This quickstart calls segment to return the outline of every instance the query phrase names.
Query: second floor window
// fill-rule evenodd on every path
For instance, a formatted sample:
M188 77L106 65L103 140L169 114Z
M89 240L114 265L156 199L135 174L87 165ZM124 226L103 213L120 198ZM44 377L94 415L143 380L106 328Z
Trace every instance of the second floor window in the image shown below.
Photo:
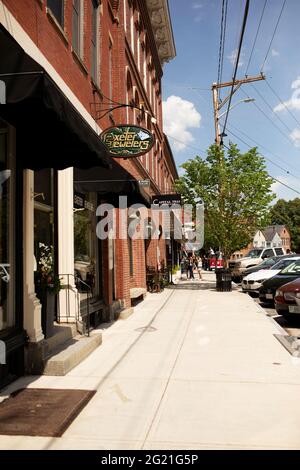
M47 3L48 8L50 9L53 15L62 28L64 28L64 0L48 0Z
M91 47L91 76L95 84L99 84L98 69L98 51L98 18L99 4L97 0L92 0L92 24Z
M73 0L72 24L72 45L73 49L77 54L78 56L82 58L82 37L83 33L82 28L82 1L80 0Z

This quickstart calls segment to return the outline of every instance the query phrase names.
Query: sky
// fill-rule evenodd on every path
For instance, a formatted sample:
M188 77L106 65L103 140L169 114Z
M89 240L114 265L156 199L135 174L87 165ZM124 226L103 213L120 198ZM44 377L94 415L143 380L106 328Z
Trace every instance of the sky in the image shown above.
M267 168L271 176L297 191L293 191L276 181L272 188L278 198L289 200L300 196L300 30L299 26L300 8L300 0L286 0L276 31L275 29L283 4L285 0L267 0L259 31L258 27L266 0L251 0L237 75L237 79L259 75L262 70L267 79L244 85L233 95L224 144L228 145L230 141L235 142L243 153L251 146L257 146L260 154L267 158ZM214 141L215 137L211 85L217 81L218 70L222 0L169 0L169 6L177 55L175 59L164 65L162 86L163 90L164 129L168 137L180 173L180 165L185 161L198 155L205 157L206 150ZM228 4L222 78L222 82L231 81L233 76L233 66L239 40L245 4L245 0L228 0ZM230 88L224 88L220 96L223 100L230 93ZM256 100L250 103L240 102L248 97ZM251 56L254 40L258 30L257 40ZM220 112L227 110L225 105Z

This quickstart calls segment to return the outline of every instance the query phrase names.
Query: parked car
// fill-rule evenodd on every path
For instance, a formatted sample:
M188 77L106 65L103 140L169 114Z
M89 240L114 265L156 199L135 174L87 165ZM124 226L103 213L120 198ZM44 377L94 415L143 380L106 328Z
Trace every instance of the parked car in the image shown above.
M258 271L262 269L270 269L279 261L287 257L291 257L291 254L287 254L289 255L284 255L274 256L270 258L267 258L257 265L246 269L245 270L242 274L242 278L248 275Z
M299 278L284 285L277 289L275 295L275 308L277 313L282 316L288 320L293 320L295 319L300 320L300 278Z
M259 248L250 250L245 257L235 260L229 262L229 268L231 271L233 280L241 280L243 274L246 269L257 265L263 261L264 259L285 254L284 250L280 247L276 248Z
M248 275L243 278L242 283L242 290L246 292L258 293L261 286L264 281L271 278L277 274L283 269L291 264L293 261L300 260L300 256L288 256L284 257L268 269L262 269Z
M276 291L278 289L285 284L294 280L300 277L300 260L296 260L277 274L270 279L263 282L261 287L259 290L259 298L261 302L273 303Z

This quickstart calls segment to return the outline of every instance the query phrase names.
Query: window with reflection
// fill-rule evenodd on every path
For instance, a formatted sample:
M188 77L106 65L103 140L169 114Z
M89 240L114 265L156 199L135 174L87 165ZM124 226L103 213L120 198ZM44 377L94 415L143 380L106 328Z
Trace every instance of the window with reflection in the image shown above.
M14 244L15 240L14 231L14 212L13 208L14 198L13 196L14 192L15 170L13 166L13 162L9 150L9 134L7 125L0 120L0 331L5 330L15 325L14 292Z

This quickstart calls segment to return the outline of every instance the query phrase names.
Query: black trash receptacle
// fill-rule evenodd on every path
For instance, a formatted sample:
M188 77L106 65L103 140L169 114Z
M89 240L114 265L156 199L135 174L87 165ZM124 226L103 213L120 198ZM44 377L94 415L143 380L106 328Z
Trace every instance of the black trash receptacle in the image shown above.
M228 269L221 268L223 269L217 269L216 272L216 290L221 292L226 291L231 291L232 289L232 278L231 271Z

